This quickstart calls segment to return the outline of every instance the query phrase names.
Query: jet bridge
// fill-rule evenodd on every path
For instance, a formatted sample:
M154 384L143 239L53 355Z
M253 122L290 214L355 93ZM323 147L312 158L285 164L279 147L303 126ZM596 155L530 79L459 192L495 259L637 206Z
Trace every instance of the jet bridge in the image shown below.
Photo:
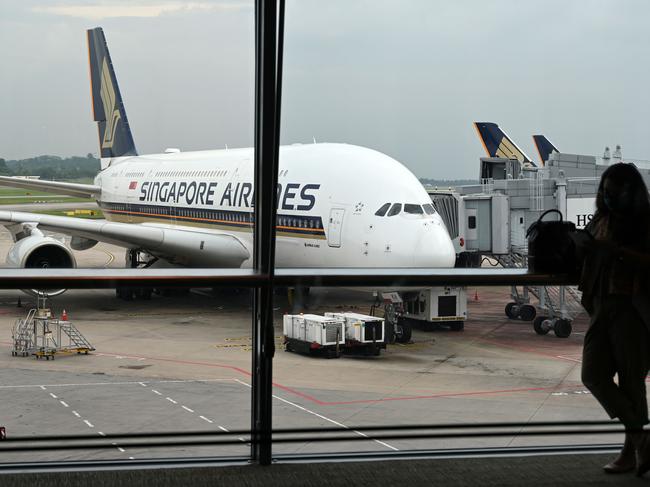
M478 267L482 265L500 265L504 267L527 267L527 229L547 209L558 209L565 219L574 222L577 228L584 228L593 216L598 185L606 164L598 164L595 157L553 152L544 167L534 167L509 158L480 158L479 179L477 183L446 190L428 189L433 205L444 220L456 249L456 267ZM537 334L546 334L552 329L558 337L568 337L571 332L571 322L582 309L580 302L581 295L577 288L567 286L518 288L513 286L511 291L512 299L505 307L507 317L533 322ZM638 168L648 185L650 182L649 169ZM537 299L536 305L531 304L531 295Z

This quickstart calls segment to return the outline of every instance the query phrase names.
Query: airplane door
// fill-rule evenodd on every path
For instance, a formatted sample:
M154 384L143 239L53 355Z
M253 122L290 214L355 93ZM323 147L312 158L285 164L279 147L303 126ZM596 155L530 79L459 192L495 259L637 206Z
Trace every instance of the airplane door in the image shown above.
M332 208L330 213L327 239L328 237L328 245L331 247L341 247L341 235L345 209Z

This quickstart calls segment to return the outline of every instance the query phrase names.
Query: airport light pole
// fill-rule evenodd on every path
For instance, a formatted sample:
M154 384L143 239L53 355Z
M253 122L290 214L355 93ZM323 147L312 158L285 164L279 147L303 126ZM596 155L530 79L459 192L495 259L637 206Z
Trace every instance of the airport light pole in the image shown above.
M284 16L284 0L255 0L255 137L254 144L255 180L254 267L257 273L267 276L264 285L255 289L253 308L252 355L252 394L251 456L253 461L261 465L270 465L272 457L272 362L275 351L273 317L273 281L275 270L275 238L280 122L282 63Z

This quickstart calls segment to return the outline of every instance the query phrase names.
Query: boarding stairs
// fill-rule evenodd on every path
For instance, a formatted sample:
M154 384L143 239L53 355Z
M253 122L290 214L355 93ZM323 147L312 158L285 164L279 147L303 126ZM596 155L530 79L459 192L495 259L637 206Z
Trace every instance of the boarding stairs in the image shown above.
M30 351L35 345L33 339L34 335L33 330L33 319L37 309L31 309L26 318L17 320L12 329L12 341L13 343L12 356L25 356L29 355Z
M59 321L59 325L62 333L67 335L69 341L68 348L72 348L76 350L87 351L93 351L95 350L90 343L72 323L68 321Z
M12 330L13 345L12 356L24 356L33 355L39 358L53 359L56 354L87 354L95 349L74 324L67 320L59 320L52 317L49 309L31 309L25 319L18 319Z

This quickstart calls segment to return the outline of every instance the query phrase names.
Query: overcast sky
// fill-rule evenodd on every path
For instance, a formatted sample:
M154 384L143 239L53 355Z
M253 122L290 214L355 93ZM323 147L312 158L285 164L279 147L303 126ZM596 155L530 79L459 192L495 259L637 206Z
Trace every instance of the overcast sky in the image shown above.
M606 145L622 144L624 157L650 159L650 28L650 2L643 0L471 0L438 2L431 0L287 0L282 143L343 142L370 147L394 156L420 177L449 178L477 178L478 158L485 154L471 124L475 120L497 122L536 161L532 133L544 133L564 152L600 155ZM74 1L0 0L0 157L11 159L47 154L65 156L97 153L97 131L91 116L85 28L103 26L139 153L159 152L168 147L193 150L253 145L253 1L78 0Z

